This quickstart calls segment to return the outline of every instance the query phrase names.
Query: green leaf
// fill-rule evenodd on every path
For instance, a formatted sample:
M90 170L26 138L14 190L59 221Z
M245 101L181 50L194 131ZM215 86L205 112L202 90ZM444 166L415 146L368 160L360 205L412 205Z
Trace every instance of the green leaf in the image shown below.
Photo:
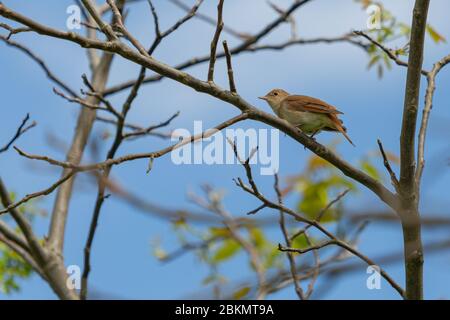
M354 185L337 174L330 174L327 178L317 181L308 180L304 179L301 191L302 198L298 205L298 211L306 215L308 218L315 219L320 212L325 208L330 200L330 194L334 193L336 190L340 190L343 188L349 188L354 189ZM339 216L338 211L334 205L322 216L321 222L334 222Z
M391 62L391 61L388 55L386 54L384 54L383 57L384 62L386 67L387 67L388 70L391 70L392 69Z
M298 236L292 241L292 246L295 248L300 249L304 249L309 247L309 245L305 235L303 234L302 234ZM313 243L313 242L310 238L311 243Z
M213 263L217 263L222 262L229 259L237 253L240 249L241 248L239 244L233 239L225 239L227 240L223 241L223 245L217 250L212 258L211 262Z
M233 298L237 300L244 298L246 296L247 296L251 289L248 287L244 287L240 289L233 293Z
M211 237L225 237L229 236L230 233L228 229L224 227L210 227L209 230Z
M264 264L265 269L268 269L275 266L276 267L279 261L280 255L281 257L280 252L276 246L272 245L270 249L270 250L266 256L266 258Z
M435 43L443 42L445 43L446 41L447 40L432 27L428 24L427 25L426 29L428 33L432 39Z
M367 69L369 69L373 66L379 61L380 57L380 55L373 55L368 64Z
M209 275L202 280L202 284L206 286L207 285L214 283L224 284L228 282L227 278L217 273L214 273Z
M24 261L18 254L14 252L4 245L0 243L0 254L1 252L0 261L0 291L6 294L21 290L17 282L17 279L24 279L29 277L32 273L32 269L30 265Z
M257 248L263 248L266 243L267 245L267 241L264 234L261 229L253 227L254 228L249 228L249 233L250 237L254 244Z
M369 161L365 160L366 161L362 161L361 166L363 170L373 178L378 180L380 179L380 175L378 171Z

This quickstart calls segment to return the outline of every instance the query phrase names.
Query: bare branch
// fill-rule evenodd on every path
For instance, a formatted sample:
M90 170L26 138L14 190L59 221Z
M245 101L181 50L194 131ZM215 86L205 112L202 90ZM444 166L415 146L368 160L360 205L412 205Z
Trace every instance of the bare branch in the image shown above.
M228 33L233 36L240 39L249 39L252 35L236 31L228 26L228 25L224 24L223 29L223 31ZM194 16L200 20L204 21L211 25L216 26L218 22L214 19L206 15L199 13L198 13ZM168 0L183 10L189 13L191 9L181 1L179 0Z
M293 3L290 8L286 10L286 13L278 17L254 35L248 38L242 43L230 50L231 55L236 55L243 52L251 51L255 51L258 49L253 49L255 44L260 40L266 36L277 27L284 22L287 17L299 8L311 0L304 0L302 1L298 1ZM210 55L200 57L196 57L189 60L174 67L176 70L183 70L189 67L202 63L210 61ZM134 83L134 79L110 88L103 93L106 95L113 94L131 87ZM316 42L315 39L309 40L303 40L299 41L299 44L315 43L320 42L327 42L325 43L347 41L351 42L349 36L340 37L329 39L325 38L322 40ZM160 74L158 75L149 77L144 80L143 83L148 83L160 80L166 76ZM216 54L216 58L224 58L225 56L224 52Z
M36 122L34 121L30 124L28 126L26 125L29 119L30 118L28 112L26 116L22 121L22 122L16 131L15 135L11 138L11 139L4 147L0 148L0 153L6 152L17 139L27 131L35 126L36 126Z
M153 131L169 125L175 118L179 116L180 112L179 111L166 120L156 125L153 125L146 128L142 128L129 133L123 135L123 139L127 139L139 136L151 134Z
M27 252L29 252L29 249L26 241L21 234L19 234L12 229L8 224L1 220L0 221L0 235L4 236L7 239Z
M280 244L279 243L278 249L283 252L292 252L302 254L315 250L321 249L327 246L332 245L337 245L337 242L333 240L328 240L330 241L326 241L321 244L304 249L300 249L294 248L284 247Z
M352 35L346 34L345 35L336 37L324 37L308 39L289 40L280 44L254 45L252 44L245 48L240 46L240 45L230 50L230 54L234 56L247 52L253 52L268 50L281 50L296 45L318 44L323 43L327 44L343 42L347 42L361 48L366 51L367 47L362 43L354 40ZM210 61L210 55L192 58L173 67L178 70L182 70ZM134 84L134 80L130 80L118 85L113 86L105 90L104 94L107 95L114 94L129 88ZM150 76L144 79L143 83L148 84L162 80L165 77L159 74ZM225 58L225 52L220 52L215 55L217 59Z
M154 6L152 1L150 0L148 0L149 5L151 9L151 12L153 17L155 29L155 34L156 38L160 38L161 37L161 33L159 23L159 18L157 14L156 9ZM156 42L156 39L155 40Z
M9 31L9 32L8 36L4 38L6 41L9 41L12 35L24 32L28 32L33 31L29 28L24 27L22 28L14 28L4 23L0 23L0 27L5 29Z
M65 176L54 183L49 187L41 191L36 192L29 194L28 194L23 198L18 201L7 206L4 209L0 210L0 215L4 214L11 210L16 208L32 199L42 196L47 195L51 193L58 187L73 176L75 173L74 169L73 171L68 172L70 173L66 175Z
M123 44L117 43L106 43L89 39L70 33L66 33L43 26L4 7L4 5L0 5L0 15L4 16L22 23L41 33L75 42L83 46L94 47L104 50L116 52L126 58L154 71L184 84L198 91L203 92L234 105L242 111L247 113L250 118L256 120L263 122L281 130L318 155L331 163L338 168L346 175L361 183L370 189L382 199L386 203L394 209L398 207L398 199L380 183L362 171L352 166L340 158L331 151L305 135L296 128L280 118L267 114L255 108L240 97L224 91L213 83L201 81L188 74L170 67L154 59L147 58L132 50ZM272 30L277 21L275 21L264 29L254 40L255 42L261 37ZM309 2L304 0L291 7L285 14L290 13L302 4Z
M340 247L351 253L368 264L369 265L379 265L353 247L353 246L338 238L326 229L318 221L311 220L288 208L278 203L275 203L269 200L255 188L253 180L251 168L248 161L240 163L244 166L251 187L246 186L239 178L237 185L245 191L253 195L268 207L285 213L293 217L298 221L312 226L326 236L333 243L329 243ZM380 275L404 298L404 290L381 268ZM312 247L309 251L319 249Z
M28 56L39 65L49 79L53 82L72 96L76 97L77 95L73 89L72 89L56 76L48 67L45 62L32 51L30 49L23 45L14 41L8 39L1 35L0 36L0 40L4 41L8 45L18 49L24 53Z
M313 292L315 284L319 275L320 271L320 264L321 264L319 255L319 251L320 250L317 249L313 250L314 264L313 270L310 282L309 282L306 294L305 293L305 298L308 299L310 298ZM307 243L311 248L312 244L310 238L307 232L305 232L305 238Z
M217 5L218 15L217 24L215 33L211 43L210 58L209 66L208 71L208 75L207 79L209 83L214 81L214 70L216 59L216 50L221 31L224 25L222 16L224 0L219 0L218 7Z
M114 0L107 0L108 5L111 7L111 11L113 12L115 23L117 27L124 35L130 42L143 56L150 57L143 45L130 33L124 25L122 16L119 9L118 8L115 3Z
M287 255L294 285L295 291L299 299L304 300L306 297L301 285L298 280L297 272L297 268L296 264L295 259L291 253L292 252L287 252ZM291 247L291 240L288 232L286 227L285 220L284 212L281 210L279 210L279 216L280 214L279 223L280 227L287 247ZM277 195L278 203L280 206L283 205L282 196L279 186L279 179L278 174L275 174L275 179L274 188Z
M27 242L27 246L32 257L28 261L42 277L43 279L47 281L57 295L64 299L76 299L77 297L74 292L66 286L66 282L67 274L59 256L55 255L47 250L47 248L41 245L41 241L36 237L28 220L16 209L18 203L12 204L9 194L2 180L0 178L0 197L3 205L11 215L19 227ZM15 250L19 253L20 248L16 246ZM28 255L22 255L23 259L27 259ZM1 211L0 215L4 213Z
M297 39L297 28L295 18L291 15L290 15L286 18L286 22L287 22L290 24L291 28L291 39L293 40ZM272 9L274 9L277 13L281 14L285 14L285 10L280 7L277 5L269 1L268 2L268 3Z
M175 31L183 24L192 18L197 15L197 12L200 6L203 2L205 0L196 0L196 2L193 7L188 10L186 15L180 19L173 25L161 34L161 37L164 38L166 37Z
M100 110L110 112L113 114L116 114L107 107L104 107L97 104L97 105L90 103L83 99L76 97L72 98L67 96L56 88L53 88L53 92L57 95L66 100L69 102L78 104L82 106L83 107L93 110Z
M234 79L232 64L231 59L231 55L228 48L227 41L223 41L224 53L225 51L227 65L228 75L229 80L230 92L235 93L237 93L235 84Z
M435 80L440 70L450 63L450 55L448 55L436 63L435 63L432 69L427 76L427 82L428 82L425 99L425 105L423 109L421 124L418 137L418 143L417 166L415 176L417 188L420 190L420 183L422 175L425 162L424 156L425 150L425 142L428 124L429 117L433 104L434 92L436 87Z
M132 139L133 137L140 136L148 135L150 136L154 136L165 139L169 138L172 136L170 132L164 133L166 132L156 132L153 130L149 130L152 126L145 128L134 124L128 123L124 123L124 128L130 129L132 131L128 133L124 133L124 139ZM96 119L97 121L112 125L117 126L118 124L117 120L106 118L101 116L97 116Z
M191 195L191 199L197 204L202 207L217 214L223 218L222 222L228 230L232 239L234 239L243 249L248 255L252 266L256 271L258 279L257 299L260 300L264 299L266 292L265 284L266 275L265 268L259 256L258 250L253 243L242 236L239 231L240 226L231 214L224 209L221 201L217 201L211 194L213 191L211 187L206 185L204 188L208 200L204 200L198 197Z
M377 141L380 151L381 154L383 158L383 162L386 169L390 175L391 178L391 182L397 192L399 192L399 182L394 171L393 171L391 167L388 159L384 150L382 143L380 139L377 140Z
M156 48L164 38L168 36L175 31L182 25L196 15L198 10L200 6L203 2L203 0L197 0L193 7L188 9L186 15L180 19L174 24L165 31L161 32L159 24L159 19L155 8L151 0L148 0L153 18L155 26L155 38L148 52L152 55Z
M215 127L200 134L186 137L180 142L155 152L132 154L112 159L109 159L103 162L85 165L79 165L69 162L59 161L46 156L32 155L24 152L15 146L15 149L20 155L30 159L38 160L46 162L52 165L61 167L67 169L74 170L78 172L92 171L95 170L102 170L107 167L138 159L158 158L164 155L189 143L212 136L216 132L248 118L247 114L243 113L220 124Z
M107 37L110 40L118 40L117 36L112 29L110 25L104 22L101 17L97 10L96 5L91 2L91 0L81 0L83 4L98 26Z

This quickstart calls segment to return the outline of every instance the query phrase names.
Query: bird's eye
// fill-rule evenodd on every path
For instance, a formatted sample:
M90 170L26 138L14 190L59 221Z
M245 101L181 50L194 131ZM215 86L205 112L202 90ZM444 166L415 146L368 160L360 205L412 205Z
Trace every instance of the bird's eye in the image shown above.
M276 96L279 94L276 92L274 92L273 95Z

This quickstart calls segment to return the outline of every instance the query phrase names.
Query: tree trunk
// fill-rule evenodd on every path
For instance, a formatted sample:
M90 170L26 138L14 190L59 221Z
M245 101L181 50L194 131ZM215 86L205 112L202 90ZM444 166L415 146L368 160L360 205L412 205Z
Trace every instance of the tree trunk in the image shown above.
M421 73L423 61L424 44L427 16L430 0L416 0L413 12L410 42L410 49L405 94L402 127L400 141L401 148L400 153L401 162L399 190L400 204L398 211L402 221L404 244L404 255L406 283L405 299L409 299L418 300L423 299L423 253L421 235L421 225L420 221L418 188L420 181L416 182L415 171L415 144L416 128L419 100Z

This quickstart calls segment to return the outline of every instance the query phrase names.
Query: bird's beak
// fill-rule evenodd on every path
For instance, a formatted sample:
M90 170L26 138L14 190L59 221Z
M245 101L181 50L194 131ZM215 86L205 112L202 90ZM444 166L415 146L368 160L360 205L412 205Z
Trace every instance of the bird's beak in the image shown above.
M261 96L263 97L258 97L259 99L266 100L267 102L267 97L265 96Z

